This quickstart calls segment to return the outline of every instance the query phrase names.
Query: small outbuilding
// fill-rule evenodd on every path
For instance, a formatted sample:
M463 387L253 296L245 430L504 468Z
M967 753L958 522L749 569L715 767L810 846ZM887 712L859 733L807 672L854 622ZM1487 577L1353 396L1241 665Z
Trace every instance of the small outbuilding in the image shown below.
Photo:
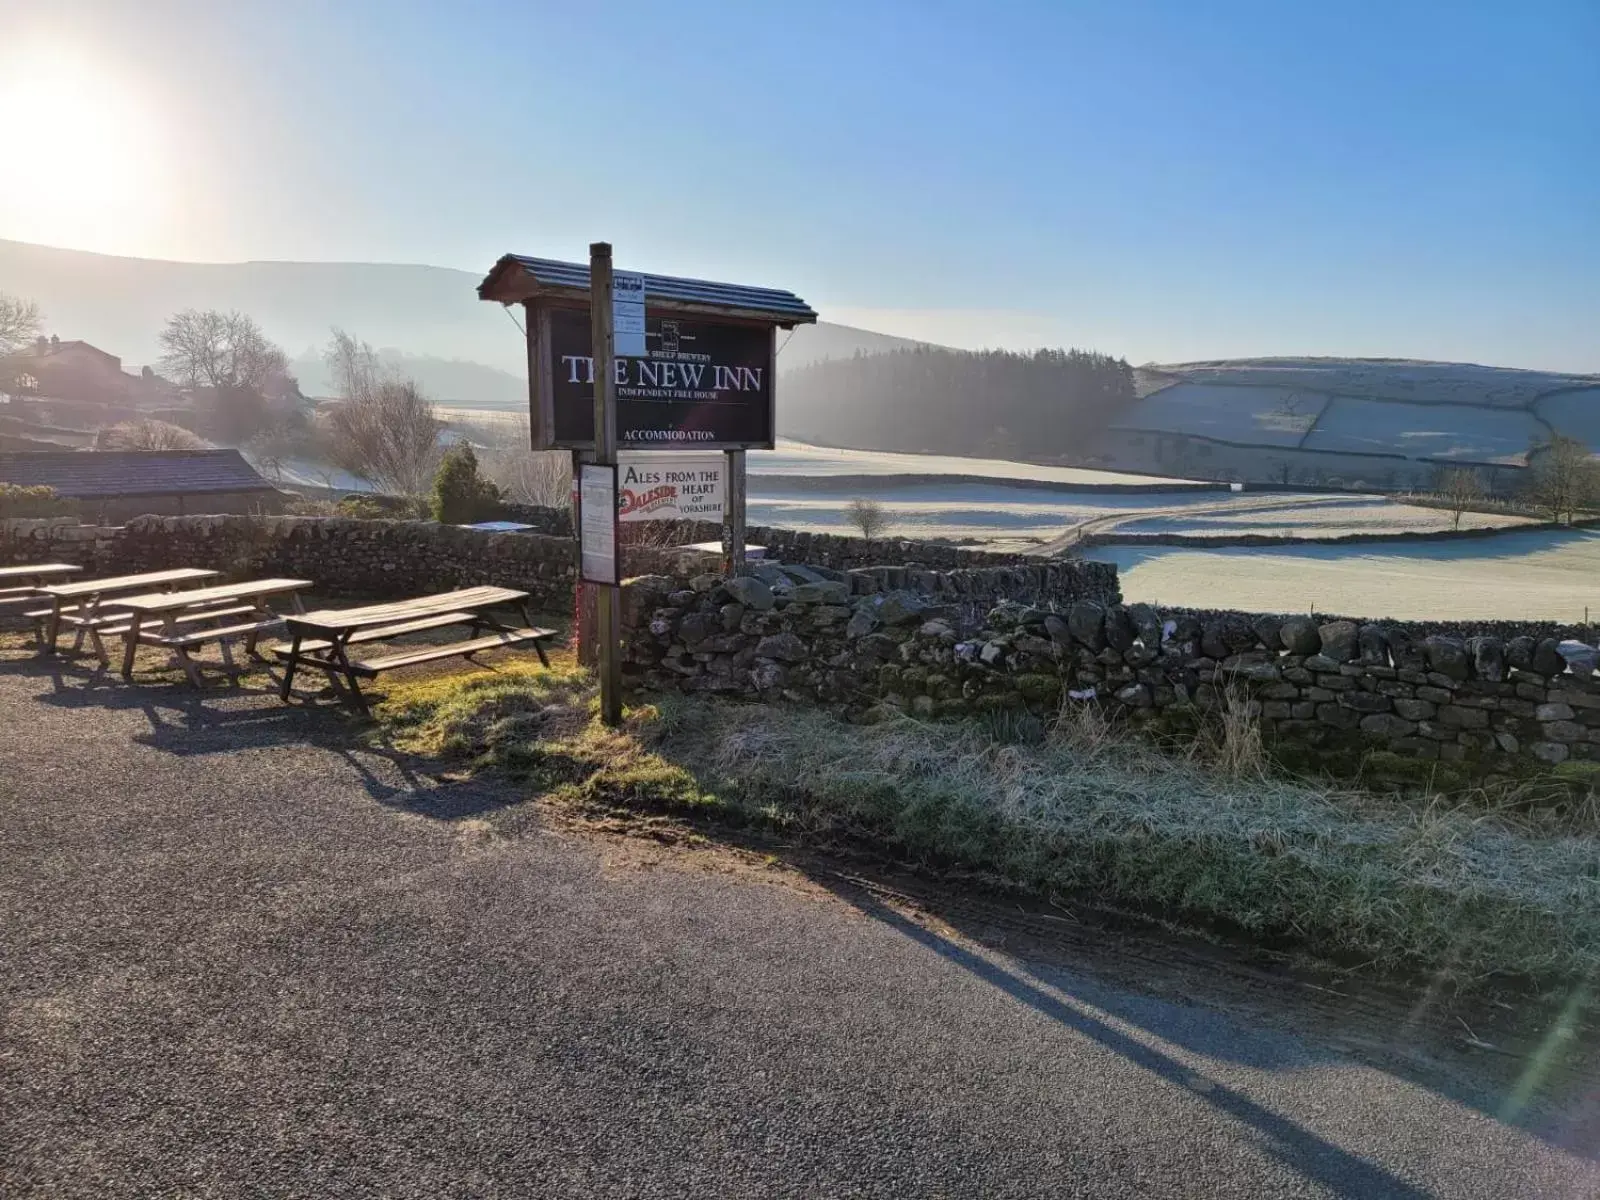
M0 453L0 483L53 488L59 496L80 502L83 519L115 524L143 514L168 515L270 513L281 512L286 496L253 469L236 449L159 451L83 451Z

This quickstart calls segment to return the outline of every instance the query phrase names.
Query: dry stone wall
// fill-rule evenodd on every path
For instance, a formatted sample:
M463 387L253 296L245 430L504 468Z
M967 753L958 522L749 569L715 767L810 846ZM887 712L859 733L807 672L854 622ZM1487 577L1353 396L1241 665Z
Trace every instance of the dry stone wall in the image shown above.
M1027 604L1009 600L974 613L959 594L915 589L914 573L880 582L874 572L830 573L784 569L782 578L648 577L630 584L624 608L627 643L625 677L633 687L826 704L868 721L896 711L936 718L1004 709L1053 714L1064 701L1101 702L1149 724L1238 703L1260 720L1267 738L1330 764L1368 749L1490 770L1600 759L1600 652L1591 644L1528 633L1461 637L1418 632L1403 625L1227 613L1199 615L1097 596L1102 581L1085 575L1078 597L1063 585L1055 598Z
M204 517L143 517L118 527L85 526L63 521L0 521L0 565L53 561L75 562L99 574L121 574L185 566L211 567L236 578L283 576L310 579L321 595L398 596L490 583L528 591L538 607L570 612L576 573L571 540L525 533L492 533L422 522L293 517L208 516Z

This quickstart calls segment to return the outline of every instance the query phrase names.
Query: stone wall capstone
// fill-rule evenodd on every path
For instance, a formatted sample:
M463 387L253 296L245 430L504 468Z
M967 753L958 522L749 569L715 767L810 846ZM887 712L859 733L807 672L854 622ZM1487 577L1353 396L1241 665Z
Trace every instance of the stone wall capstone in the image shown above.
M124 574L184 566L211 567L233 577L283 576L310 579L319 593L332 596L405 596L485 583L527 590L538 608L570 612L576 573L571 539L524 533L492 533L424 522L310 517L255 517L244 516L148 517L117 527L85 526L58 520L0 522L0 564L58 561L75 562L98 574Z
M931 541L886 537L869 541L860 537L762 526L747 526L746 543L763 547L768 560L841 570L870 566L892 565L947 570L984 566L1024 564L1038 559L1024 554L978 550ZM723 530L717 522L653 522L624 527L625 539L632 530L658 526L682 542L718 542Z

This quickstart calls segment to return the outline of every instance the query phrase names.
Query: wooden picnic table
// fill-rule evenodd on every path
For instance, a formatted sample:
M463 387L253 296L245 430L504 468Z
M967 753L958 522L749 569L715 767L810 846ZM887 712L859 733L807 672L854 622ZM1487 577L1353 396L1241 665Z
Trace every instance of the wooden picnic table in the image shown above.
M39 597L50 602L49 609L27 614L43 623L39 637L42 652L48 654L55 652L61 625L65 622L77 628L73 650L80 649L86 632L94 638L97 650L104 657L97 630L99 626L112 623L116 618L102 610L122 594L172 588L177 584L218 577L219 571L199 568L175 568L161 571L43 586L37 589Z
M81 571L81 566L64 563L40 563L0 568L0 609L26 607L37 602L39 595L39 588L53 581L58 581Z
M482 586L381 604L345 609L327 609L286 615L284 621L291 641L275 651L286 667L279 694L287 701L297 668L305 665L325 671L335 688L347 688L351 699L363 713L368 709L358 679L371 678L386 670L459 656L469 659L485 650L531 643L545 667L549 662L542 644L555 631L533 627L526 592L500 587ZM348 648L357 644L382 641L454 625L469 626L467 640L409 648L371 658L351 660ZM507 624L491 614L497 609L514 609L526 624L520 626Z
M72 575L82 570L82 566L65 563L42 563L40 564L26 564L0 568L0 585L18 585L37 586L49 579Z
M226 667L232 670L231 640L243 638L247 653L253 654L260 634L280 628L283 619L265 606L268 599L287 594L296 613L303 609L297 592L314 585L307 579L275 578L179 591L155 592L118 598L115 605L129 614L124 623L103 628L100 632L124 637L122 676L131 677L138 645L153 645L172 650L193 686L201 686L199 667L188 651L208 642L219 642ZM243 618L228 624L216 624L234 618Z

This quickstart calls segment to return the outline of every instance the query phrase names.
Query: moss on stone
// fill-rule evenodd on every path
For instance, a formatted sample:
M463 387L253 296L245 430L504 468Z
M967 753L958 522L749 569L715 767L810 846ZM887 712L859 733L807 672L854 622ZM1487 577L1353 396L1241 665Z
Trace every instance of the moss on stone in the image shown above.
M1013 682L1017 690L1025 701L1032 705L1054 706L1059 704L1061 698L1063 685L1059 677L1043 674L1033 673L1015 676Z

